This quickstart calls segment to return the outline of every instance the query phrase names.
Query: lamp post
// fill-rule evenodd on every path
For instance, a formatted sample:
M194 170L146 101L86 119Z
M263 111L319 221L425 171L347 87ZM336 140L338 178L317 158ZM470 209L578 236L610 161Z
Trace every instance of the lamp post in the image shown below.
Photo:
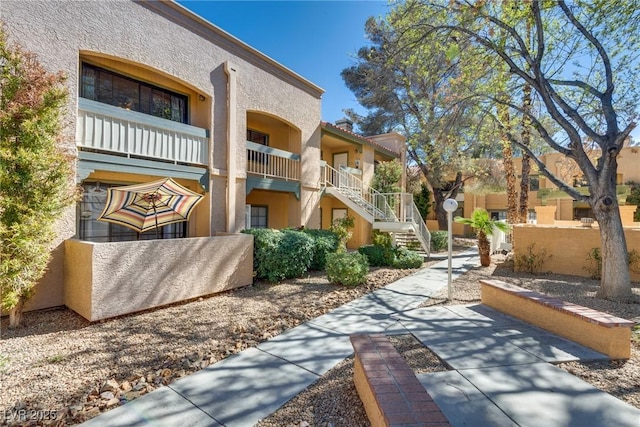
M448 220L448 283L447 287L448 291L448 299L452 301L452 215L454 211L458 208L458 204L456 200L452 199L446 199L443 203L443 209L447 212Z

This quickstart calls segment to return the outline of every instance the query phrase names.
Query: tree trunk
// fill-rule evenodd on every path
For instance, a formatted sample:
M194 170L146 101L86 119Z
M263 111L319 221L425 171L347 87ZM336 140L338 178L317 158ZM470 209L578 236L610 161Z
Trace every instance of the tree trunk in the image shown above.
M13 328L13 327L17 327L21 325L22 321L22 316L25 303L26 299L20 297L16 306L10 310L9 317L9 326Z
M519 223L527 223L528 217L528 205L530 178L530 158L528 153L523 151L522 158L521 172L520 191L519 216ZM522 122L522 129L521 134L522 140L522 144L528 147L530 146L531 134L530 118L524 114ZM531 109L531 86L526 84L523 89L523 110L528 113Z
M510 131L510 117L508 107L499 104L498 109L498 113L500 120L506 128L506 131L502 132L502 148L504 167L506 179L507 205L507 221L510 225L518 222L518 204L516 186L516 177L513 159L513 154L512 145L507 136L507 132Z
M439 230L448 230L448 215L443 206L443 202L448 198L456 198L462 184L462 172L458 171L456 175L455 181L451 184L451 188L448 190L432 187L432 191L435 204L434 208Z
M433 188L433 193L435 205L434 208L439 230L448 230L448 224L447 213L443 207L443 203L445 199L445 192L441 189L437 188Z
M480 258L481 266L486 267L491 264L490 243L486 235L482 231L478 231L477 235L478 239L478 247Z
M631 290L629 266L629 256L624 231L616 198L614 185L613 192L609 191L609 195L603 195L599 197L592 195L592 208L600 229L602 265L601 285L595 297L620 302L635 302L635 298Z

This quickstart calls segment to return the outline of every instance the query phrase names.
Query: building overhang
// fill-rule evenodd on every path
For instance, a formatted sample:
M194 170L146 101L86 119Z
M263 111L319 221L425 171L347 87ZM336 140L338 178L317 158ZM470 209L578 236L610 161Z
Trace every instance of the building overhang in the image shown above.
M246 195L250 194L255 189L259 189L283 192L289 192L295 194L296 198L300 200L301 187L299 182L287 181L278 179L257 177L248 175L246 181Z
M197 181L205 191L209 192L209 174L207 168L184 165L112 155L108 154L83 151L79 151L76 179L79 184L93 172L102 171L128 173L166 177L180 178Z

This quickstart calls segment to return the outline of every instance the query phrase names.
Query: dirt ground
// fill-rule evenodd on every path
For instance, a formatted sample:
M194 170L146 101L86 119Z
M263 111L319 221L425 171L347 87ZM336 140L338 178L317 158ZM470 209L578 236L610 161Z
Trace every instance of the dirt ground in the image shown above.
M68 309L25 313L25 326L15 329L7 329L8 319L1 319L0 362L0 404L4 425L75 425L258 343L415 271L416 270L371 269L367 284L354 289L330 285L322 273L313 273L304 278L286 281L276 285L260 283L211 297L96 323L88 322ZM367 426L368 422L352 382L352 360L350 357L262 422L259 426ZM580 277L515 274L505 257L497 256L490 267L473 269L454 282L454 301L447 301L444 293L429 300L428 304L455 304L479 302L478 279L490 276L635 321L640 321L640 304L619 304L595 299L598 282ZM629 361L588 364L568 363L560 365L571 373L629 403L640 408L640 345L634 340L632 357ZM394 338L394 343L416 371L445 369L437 358L410 336ZM25 422L15 416L26 413L45 415L56 419ZM633 292L640 294L637 283Z

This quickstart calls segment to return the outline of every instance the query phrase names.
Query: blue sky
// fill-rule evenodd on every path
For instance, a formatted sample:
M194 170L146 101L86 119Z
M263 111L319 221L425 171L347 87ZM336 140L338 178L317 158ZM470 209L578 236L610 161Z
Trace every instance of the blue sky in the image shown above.
M343 69L354 64L353 58L358 49L368 44L363 26L369 16L382 17L388 9L386 0L334 1L319 0L271 1L189 1L179 0L178 3L280 63L325 90L322 100L322 120L332 122L344 117L343 110L349 107L360 111L354 95L346 87L340 75Z
M218 0L177 0L182 5L229 33L287 67L325 90L322 100L322 120L332 122L344 117L343 109L351 108L363 113L351 91L347 89L340 75L343 69L354 64L354 56L358 49L368 44L365 34L364 25L369 16L383 17L389 9L387 0L236 0L232 1ZM640 125L632 134L635 140L640 139Z

